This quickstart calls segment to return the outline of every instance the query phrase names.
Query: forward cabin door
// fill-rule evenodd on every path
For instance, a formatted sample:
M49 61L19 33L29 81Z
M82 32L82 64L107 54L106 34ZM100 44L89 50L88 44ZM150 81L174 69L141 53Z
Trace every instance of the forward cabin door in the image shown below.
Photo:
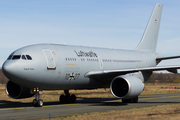
M42 50L45 56L47 63L47 70L55 70L56 68L55 61L52 53L51 50L47 49L44 49Z

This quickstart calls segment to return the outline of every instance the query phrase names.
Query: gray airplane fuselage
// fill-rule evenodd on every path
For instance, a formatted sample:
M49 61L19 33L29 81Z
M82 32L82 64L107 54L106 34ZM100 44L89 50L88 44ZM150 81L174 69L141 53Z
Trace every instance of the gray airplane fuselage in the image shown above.
M103 77L94 79L92 78L85 77L86 73L94 70L98 71L109 70L115 70L131 68L152 67L156 66L156 53L152 52L149 52L130 50L111 49L88 47L76 46L72 46L53 44L38 44L24 47L19 49L12 53L14 55L20 55L21 57L18 59L10 59L5 62L3 66L4 70L12 71L8 73L4 73L9 77L9 79L13 82L19 85L30 88L34 88L38 87L42 89L50 89L48 90L59 89L63 90L65 89L69 90L70 89L91 89L105 87L109 88L111 80L116 76L111 76L104 78ZM32 57L32 60L22 59L22 54L23 55L28 55ZM7 74L11 73L11 75Z
M19 49L12 53L5 62L2 67L3 72L9 79L6 85L6 92L9 97L16 99L32 97L34 94L36 98L32 101L34 107L43 107L43 100L39 99L41 93L42 95L42 90L64 90L64 94L60 95L59 100L62 103L72 103L76 102L76 95L68 93L70 89L86 89L109 88L113 96L119 99L122 99L123 103L138 103L138 97L144 89L144 82L146 82L151 75L153 71L166 70L173 73L177 73L177 69L180 69L180 66L155 66L163 60L178 58L180 58L180 56L171 56L167 57L159 56L156 52L157 43L160 23L163 5L158 3L155 6L148 23L140 42L134 50L130 50L110 49L89 47L75 46L71 46L55 44L40 44L28 46Z

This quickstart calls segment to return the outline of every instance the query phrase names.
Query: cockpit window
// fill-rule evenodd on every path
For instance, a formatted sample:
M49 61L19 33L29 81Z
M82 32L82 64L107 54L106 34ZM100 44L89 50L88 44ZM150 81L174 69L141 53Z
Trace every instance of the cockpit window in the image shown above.
M14 55L12 58L12 60L20 59L21 57L21 55Z
M19 59L26 60L32 60L32 57L29 55L14 55L12 52L11 56L10 54L7 60L12 60L10 59L15 60Z
M31 56L27 55L26 56L28 60L32 60Z
M22 59L25 60L26 60L26 59L25 55L22 55Z
M11 59L13 55L12 54L10 55L9 56L7 60L10 60Z

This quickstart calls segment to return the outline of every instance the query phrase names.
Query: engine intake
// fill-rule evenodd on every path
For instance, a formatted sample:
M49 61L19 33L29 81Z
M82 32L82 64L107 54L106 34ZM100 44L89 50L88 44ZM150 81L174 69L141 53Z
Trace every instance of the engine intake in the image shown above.
M9 80L6 85L6 94L10 97L15 99L26 98L31 97L35 94L31 94L30 92L30 88L23 87L17 84L16 84Z
M117 98L123 99L127 99L135 97L142 93L143 89L144 89L144 85L140 79L136 77L128 75L120 75L122 76L117 76L117 77L113 79L110 85L110 89L112 94Z

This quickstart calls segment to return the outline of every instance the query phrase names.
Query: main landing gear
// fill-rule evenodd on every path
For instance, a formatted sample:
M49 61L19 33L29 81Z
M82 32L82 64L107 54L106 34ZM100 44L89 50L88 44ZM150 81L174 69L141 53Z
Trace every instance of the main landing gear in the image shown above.
M122 103L138 103L138 96L130 99L122 99Z
M38 88L34 88L34 91L33 91L35 94L35 99L33 101L33 106L36 107L42 107L43 105L43 100L38 98L40 97L40 94L42 94L42 90Z
M75 103L76 101L76 96L74 94L70 95L69 90L64 90L65 95L61 95L59 98L60 103Z

